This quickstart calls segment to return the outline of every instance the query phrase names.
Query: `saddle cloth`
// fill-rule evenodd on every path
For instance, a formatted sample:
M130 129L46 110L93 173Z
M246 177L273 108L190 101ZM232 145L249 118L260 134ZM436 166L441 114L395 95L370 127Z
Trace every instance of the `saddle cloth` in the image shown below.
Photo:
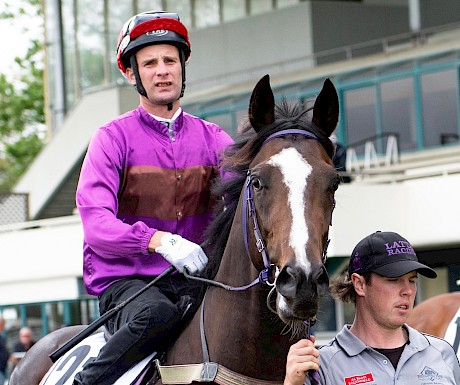
M106 342L103 331L90 336L85 339L57 360L47 373L40 383L40 385L72 385L74 377L83 367L86 363L95 359L99 352ZM139 362L114 383L114 385L140 385L144 379L144 375L146 371L152 363L152 359L157 354L154 352L149 356Z
M456 349L456 353L459 360L460 360L460 347L459 343L460 337L460 307L457 312L454 316L452 320L449 324L446 330L446 332L444 338L447 341Z

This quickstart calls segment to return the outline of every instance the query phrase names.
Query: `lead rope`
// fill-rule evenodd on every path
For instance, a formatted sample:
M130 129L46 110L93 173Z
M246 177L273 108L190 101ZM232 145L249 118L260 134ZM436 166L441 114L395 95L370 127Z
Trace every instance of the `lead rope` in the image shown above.
M320 385L320 380L318 372L314 370L308 370L307 375L309 377L311 385ZM310 334L311 324L309 320L308 321L304 321L304 322L306 326L306 338L309 339L311 335Z
M207 289L206 291L201 304L200 325L200 334L202 346L203 355L203 359L205 363L211 362L210 361L209 353L208 349L204 326L204 305L207 292Z

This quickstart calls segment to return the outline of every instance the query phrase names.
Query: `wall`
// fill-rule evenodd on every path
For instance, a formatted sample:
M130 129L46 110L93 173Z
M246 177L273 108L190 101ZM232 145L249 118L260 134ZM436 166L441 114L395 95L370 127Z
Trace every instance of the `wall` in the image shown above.
M313 43L315 52L335 48L356 44L395 35L409 31L409 19L407 7L384 5L365 5L361 3L347 2L337 3L320 1L312 3Z
M420 0L420 10L422 22L421 28L427 28L440 25L451 23L458 23L460 20L460 1L456 0Z
M414 247L434 249L449 246L460 245L460 234L458 228L458 219L460 215L460 205L456 203L458 199L458 192L460 188L460 174L425 178L398 183L367 185L356 183L340 185L336 197L337 205L333 217L333 225L331 229L331 238L330 255L339 256L349 256L354 246L367 235L377 230L398 232L410 241Z
M188 78L194 80L189 83L192 90L212 84L222 84L235 76L242 80L246 80L246 74L250 71L254 71L261 76L268 72L265 67L258 72L257 68L261 66L273 65L274 69L270 73L282 71L277 64L281 62L289 62L312 54L312 40L310 8L310 2L306 2L297 6L288 7L274 13L270 13L253 16L218 26L191 32L192 54L190 62L187 68Z
M226 83L258 78L267 73L274 75L284 74L289 71L304 70L313 67L312 53L385 37L409 31L407 6L389 5L383 6L349 2L307 1L294 6L281 9L275 12L258 15L202 30L192 31L190 35L192 46L192 56L187 67L188 91L194 91L213 86L222 86Z
M15 187L13 192L20 193L29 193L29 211L31 219L35 219L47 201L66 179L77 161L83 157L92 135L98 127L124 112L135 107L138 103L135 91L131 88L113 88L87 95L67 116L66 120L62 127L37 157Z
M29 224L30 228L22 229L18 226L14 227L8 226L12 231L0 232L0 243L2 247L2 267L0 271L0 304L5 305L10 304L27 303L78 298L78 288L77 277L82 276L82 248L83 230L78 216L39 221Z

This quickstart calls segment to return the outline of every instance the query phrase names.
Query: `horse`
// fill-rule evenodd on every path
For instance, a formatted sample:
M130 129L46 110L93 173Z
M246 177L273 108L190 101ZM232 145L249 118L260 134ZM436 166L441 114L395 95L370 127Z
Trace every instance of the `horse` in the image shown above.
M431 297L417 304L412 311L407 320L407 324L421 332L433 335L447 340L453 346L460 360L460 292L450 292Z
M207 287L201 306L167 350L164 367L204 363L218 363L218 370L223 369L238 383L281 383L285 375L285 362L289 348L298 339L309 335L309 325L315 322L321 295L328 290L329 279L325 265L329 230L335 205L335 193L341 180L333 164L334 145L329 138L338 123L339 109L337 92L332 82L327 78L312 106L290 103L284 99L276 103L269 76L265 75L256 85L251 94L247 119L240 127L238 141L227 149L223 163L226 175L215 189L216 196L223 197L214 220L206 231L208 262L206 270L202 275ZM73 337L82 326L76 326L67 333L66 329L51 333L44 337L28 352L12 374L10 385L37 385L52 363L47 356L51 351ZM214 376L204 382L214 382Z

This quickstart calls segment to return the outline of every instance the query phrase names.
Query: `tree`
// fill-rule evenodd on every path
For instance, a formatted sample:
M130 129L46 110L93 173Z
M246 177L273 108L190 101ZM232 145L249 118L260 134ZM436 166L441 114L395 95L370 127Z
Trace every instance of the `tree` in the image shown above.
M14 78L7 77L7 74L0 73L0 192L6 192L10 191L19 178L31 163L44 145L45 120L44 87L43 71L44 63L43 49L44 45L44 32L42 41L37 38L30 41L30 45L24 57L16 57L14 65ZM43 14L40 0L11 0L4 4L0 14L0 19L13 19L17 20L23 17L32 18L39 18L43 22Z

